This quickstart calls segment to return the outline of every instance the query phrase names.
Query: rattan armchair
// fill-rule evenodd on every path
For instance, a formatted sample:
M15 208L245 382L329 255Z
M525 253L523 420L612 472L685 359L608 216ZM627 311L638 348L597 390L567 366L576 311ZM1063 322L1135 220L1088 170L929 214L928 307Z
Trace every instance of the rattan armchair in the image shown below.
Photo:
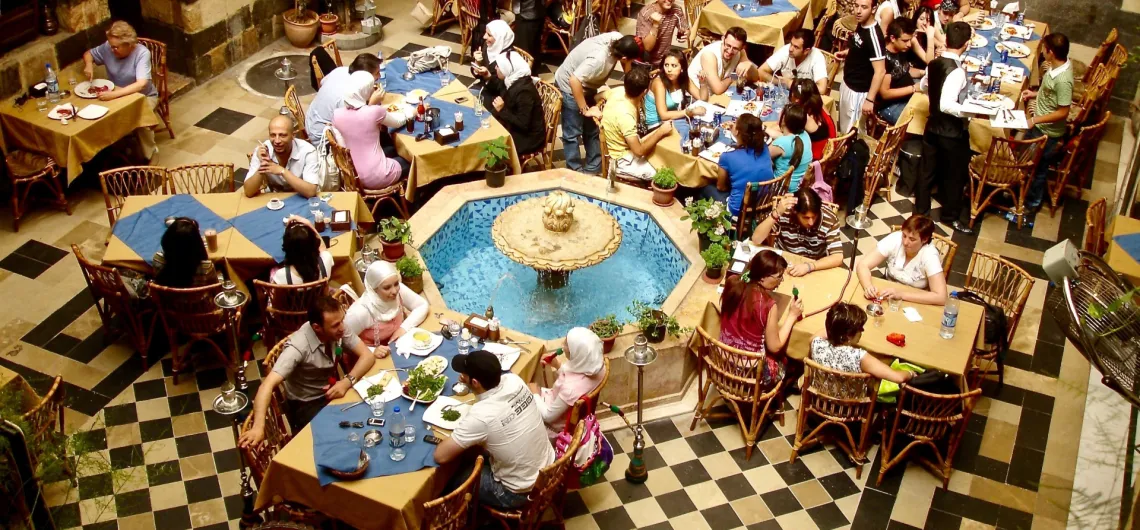
M1026 213L1025 198L1042 155L1047 138L1043 136L1030 140L1017 140L999 137L994 138L986 154L974 156L969 164L970 181L969 186L971 217L970 226L973 227L978 217L990 206L1009 212L1016 216L1018 228L1022 227ZM1008 196L1012 202L1011 206L995 204L994 199L1000 194Z
M285 92L284 99L285 106L290 113L294 123L294 137L309 141L306 124L305 112L294 85L289 85Z
M882 188L889 194L891 182L889 178L893 175L899 153L901 149L901 143L911 119L908 118L893 126L888 126L879 138L864 173L863 190L864 195L863 206L869 210L877 192Z
M694 54L706 45L719 39L721 37L708 29L700 27L700 16L704 8L711 0L685 0L685 12L689 23L690 31L686 49ZM692 56L688 56L687 60L691 61Z
M740 211L737 217L736 238L742 240L750 234L756 223L763 220L764 216L769 215L775 203L776 199L788 193L791 177L795 169L795 165L790 165L787 171L782 175L768 181L753 183L746 183Z
M461 54L460 63L465 62L465 58L470 48L474 47L478 47L478 42L482 39L482 35L474 36L474 30L478 26L480 17L480 8L477 0L457 0L459 7L458 21L461 33Z
M869 374L841 372L822 366L810 359L804 359L805 370L794 445L790 457L790 463L794 463L801 450L823 442L825 438L831 438L856 466L856 479L860 478L870 442L870 433L873 427L874 411L878 391L879 381ZM842 436L825 437L825 429L830 428ZM857 435L852 431L852 427L857 428Z
M948 275L950 271L959 245L951 240L951 238L934 233L930 242L938 252L943 270ZM891 232L901 231L901 225L891 225Z
M424 516L420 526L426 530L466 530L474 527L480 481L480 475L485 458L481 455L476 458L474 466L469 477L455 490L441 497L423 504Z
M556 0L561 2L564 13L572 13L573 17L569 27L565 28L561 26L549 17L545 19L540 42L540 52L544 54L556 54L569 55L571 43L579 28L579 24L587 14L587 0Z
M312 282L295 285L277 285L257 279L253 281L263 322L263 334L266 344L276 344L307 323L307 313L309 308L316 299L328 293L328 278L323 278Z
M5 166L11 185L11 200L14 231L18 232L20 220L26 211L31 190L37 184L42 185L50 191L54 205L64 210L70 216L72 212L64 192L64 185L60 178L61 172L57 163L51 156L24 150L12 149L4 157Z
M1066 193L1071 193L1078 197L1085 182L1091 175L1100 141L1104 136L1107 123L1111 116L1111 112L1106 112L1101 121L1095 124L1080 128L1079 132L1065 145L1063 155L1059 163L1049 168L1052 176L1047 182L1049 200L1050 216L1053 217L1060 206L1062 199ZM1080 177L1080 181L1072 181L1075 177Z
M149 298L143 298L132 295L118 270L91 262L83 254L77 245L72 244L71 248L77 259L104 327L109 333L121 332L126 335L130 343L140 354L144 371L149 368L148 353L156 321L154 308Z
M1006 318L1005 342L1007 346L1012 343L1021 317L1031 290L1035 282L1033 277L1020 267L1005 259L994 254L975 250L972 254L964 285L964 290L978 295L986 302L1002 310ZM971 387L977 387L981 377L992 373L998 376L999 387L1004 384L1004 351L999 351L996 346L979 348L975 347L969 368L972 382ZM996 364L996 371L992 368Z
M337 140L334 128L326 127L325 137L340 173L341 181L341 187L343 191L359 193L366 204L371 203L370 213L375 217L380 204L384 202L390 202L396 209L401 218L406 220L409 216L405 193L405 179L402 178L396 182L379 190L366 188L360 183L349 148L345 147Z
M172 140L176 137L171 124L169 98L167 56L165 43L156 40L139 37L137 41L150 51L151 57L151 80L158 93L158 100L155 111L162 120Z
M1118 38L1118 30L1114 27L1110 31L1106 38L1099 46L1092 60L1086 65L1081 62L1071 58L1070 59L1076 83L1074 84L1072 97L1074 101L1079 100L1086 90L1092 79L1093 74L1098 66L1105 63L1113 52L1117 44Z
M934 455L932 459L916 451L915 457L918 462L937 476L946 489L953 471L952 464L975 403L982 391L978 388L963 393L946 395L934 394L903 384L900 390L893 416L884 426L883 439L880 451L881 459L880 472L875 484L880 485L886 473L899 464L913 451L925 446Z
M433 11L432 22L430 26L430 33L433 37L439 26L445 25L457 20L454 14L454 0L434 0L433 5Z
M203 342L207 344L212 352L229 368L235 365L236 352L229 351L232 347L228 334L232 326L240 324L240 312L232 313L221 309L214 304L214 297L223 290L220 283L198 287L186 288L172 288L159 285L151 281L148 286L162 321L169 341L173 366L173 380L176 385L180 374L185 368L186 361L184 352L180 349L178 341L180 336L185 336L190 340L186 347L186 353L194 343ZM213 339L219 339L223 346Z
M843 69L844 60L838 58L832 53L824 50L820 50L825 60L827 76L827 90L824 94L830 93L838 73Z
M179 166L167 170L168 187L170 194L198 194L231 192L235 191L234 168L233 163L198 163Z
M564 454L553 463L540 470L539 474L528 497L528 502L518 510L501 510L483 506L484 510L493 518L499 522L505 530L509 530L513 527L518 530L539 530L543 525L543 517L547 509L551 509L556 523L561 523L563 502L567 487L566 476L581 443L584 433L584 423L577 423L571 443Z
M287 399L282 385L277 385L270 396L270 406L267 412L266 421L273 420L287 442L296 433L291 433L287 419L287 412L284 405ZM266 355L262 362L266 374L272 371L274 366L287 344L287 336L276 343Z
M520 167L525 168L531 161L538 160L541 164L541 169L553 169L553 152L561 116L562 104L562 96L560 91L553 83L542 81L536 81L535 85L541 99L545 123L545 145L541 151L520 156Z
M266 419L263 430L265 442L257 446L251 444L244 448L239 447L250 470L250 477L259 489L264 480L275 455L283 449L290 439L287 432L283 430L280 422L270 421ZM286 501L272 506L272 510L290 521L301 522L308 524L318 524L323 517L318 513L304 506L291 502ZM253 428L254 414L249 414L241 425L240 432L244 433ZM273 414L277 405L272 399L267 414Z
M854 129L844 134L828 140L825 146L820 163L820 168L826 182L834 188L837 183L837 173L840 165L845 157L851 141L857 133Z
M745 458L750 459L762 426L768 419L778 417L782 426L784 419L782 400L782 384L776 384L770 389L763 388L761 378L766 357L764 353L750 352L731 347L710 336L703 328L697 327L699 364L698 371L702 370L707 380L703 384L698 380L699 399L690 428L691 431L702 418L706 420L724 417L734 418L740 426L742 435L746 443ZM721 399L729 406L730 413L712 413L713 409ZM708 400L708 386L716 387L717 395Z
M40 442L53 438L63 440L65 436L65 395L62 376L57 375L54 379L51 387L38 403L29 411L23 414L22 419L27 425L30 431L23 433L28 442ZM59 458L58 463L60 472L69 478L74 486L77 480L76 472L71 458ZM40 463L33 460L33 468L37 467ZM31 458L36 459L38 455L32 453Z
M532 55L523 49L516 46L511 47L512 52L519 54L527 63L529 67L533 68L534 64L534 59Z
M1105 239L1106 213L1107 202L1105 198L1100 198L1090 204L1086 212L1085 232L1083 246L1083 250L1102 257L1106 253L1108 245Z
M128 196L147 195L168 195L168 189L166 179L168 170L164 167L152 166L130 166L102 172L99 175L111 228L113 229L122 208Z

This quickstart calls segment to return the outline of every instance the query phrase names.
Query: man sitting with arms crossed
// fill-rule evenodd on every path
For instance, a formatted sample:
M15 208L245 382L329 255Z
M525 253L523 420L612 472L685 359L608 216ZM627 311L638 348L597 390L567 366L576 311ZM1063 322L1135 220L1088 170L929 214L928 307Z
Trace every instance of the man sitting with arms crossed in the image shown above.
M315 196L319 190L319 156L313 145L306 141L294 138L293 121L289 116L277 115L269 123L269 139L257 148L251 159L246 179L242 185L246 197L255 197L265 188L273 192L295 192L307 198Z
M774 239L773 247L814 261L789 266L787 272L790 276L799 277L820 270L824 270L841 266L843 259L843 246L840 236L839 221L832 207L824 207L820 196L808 186L801 186L795 194L782 197L771 213L754 230L751 240L754 245L767 245L770 238Z
M814 34L809 30L801 29L792 32L788 39L788 44L776 49L770 57L761 66L759 70L759 80L766 82L771 82L774 76L779 76L781 84L786 87L790 87L793 81L801 78L810 79L815 82L820 94L825 95L829 93L831 88L828 82L827 66L825 57L819 50L813 47L814 41Z
M308 311L308 322L287 338L285 347L258 389L253 406L254 423L251 429L243 433L239 439L239 446L260 445L264 440L264 428L268 407L274 388L283 384L286 397L286 414L294 435L303 429L330 400L343 397L352 386L372 368L376 358L357 337L346 333L344 323L344 310L335 299L323 295L312 303ZM327 382L337 374L336 356L342 354L342 347L354 353L357 359L350 373L332 385Z
M731 27L725 34L723 40L713 42L702 48L694 57L689 66L690 92L695 95L699 94L701 99L707 101L709 97L725 93L733 83L733 73L751 82L759 80L759 74L754 64L748 60L744 47L747 43L747 32L741 27Z
M454 460L470 447L481 446L490 456L490 465L482 468L479 487L479 503L501 509L514 509L524 505L541 469L555 461L555 454L547 436L541 413L527 385L515 373L502 373L501 363L494 354L480 350L467 355L458 354L453 358L452 366L460 375L458 379L474 392L478 400L461 420L451 436L438 445L434 453L434 460L441 465ZM466 478L471 472L460 472L455 476Z

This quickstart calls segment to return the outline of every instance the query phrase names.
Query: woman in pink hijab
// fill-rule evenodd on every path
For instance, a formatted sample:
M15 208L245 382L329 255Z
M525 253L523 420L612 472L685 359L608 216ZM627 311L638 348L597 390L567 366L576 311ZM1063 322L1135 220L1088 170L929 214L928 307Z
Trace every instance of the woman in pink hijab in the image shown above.
M583 327L575 327L567 334L565 354L561 357L554 357L550 364L558 369L558 376L552 387L547 389L540 389L532 383L531 388L548 430L548 435L552 438L562 431L568 414L575 402L596 388L605 377L602 340L592 331Z

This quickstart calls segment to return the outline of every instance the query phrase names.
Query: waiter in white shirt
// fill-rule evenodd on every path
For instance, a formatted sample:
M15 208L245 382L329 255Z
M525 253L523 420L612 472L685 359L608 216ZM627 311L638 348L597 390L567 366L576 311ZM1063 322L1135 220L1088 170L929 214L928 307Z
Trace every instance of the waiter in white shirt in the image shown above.
M788 39L788 44L776 49L773 53L761 66L759 70L760 81L771 82L774 76L779 76L782 84L789 88L794 80L802 78L810 79L815 82L821 95L829 93L831 87L828 83L828 77L826 60L821 52L813 46L814 36L810 30L800 29L791 33Z

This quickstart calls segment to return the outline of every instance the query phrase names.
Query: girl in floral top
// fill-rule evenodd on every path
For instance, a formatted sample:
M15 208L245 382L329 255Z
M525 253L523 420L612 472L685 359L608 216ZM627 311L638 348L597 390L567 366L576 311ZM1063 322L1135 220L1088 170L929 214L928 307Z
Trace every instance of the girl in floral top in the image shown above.
M795 300L788 306L788 314L783 323L779 323L779 314L772 293L782 282L787 263L783 257L770 250L763 250L753 257L745 274L728 279L721 300L721 331L719 340L729 346L746 351L765 354L765 361L757 374L765 388L770 388L784 379L786 359L783 352L793 328L803 312L803 301Z
M825 323L825 334L814 336L811 345L811 356L812 360L830 369L843 372L856 373L865 372L877 378L888 380L900 384L909 380L916 375L914 372L895 370L872 355L868 355L867 351L854 345L858 343L867 319L866 313L854 304L839 302L829 309Z

